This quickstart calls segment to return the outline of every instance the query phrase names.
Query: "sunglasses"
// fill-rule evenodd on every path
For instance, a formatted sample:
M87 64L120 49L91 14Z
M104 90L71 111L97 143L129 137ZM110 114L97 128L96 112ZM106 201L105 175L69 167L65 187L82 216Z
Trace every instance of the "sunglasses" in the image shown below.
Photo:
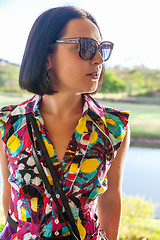
M106 61L108 60L110 56L114 45L113 43L108 41L104 41L99 44L95 39L84 37L78 37L78 38L60 39L55 42L57 43L74 44L78 44L78 49L79 55L82 59L86 60L90 60L93 59L99 49L99 51L104 61Z

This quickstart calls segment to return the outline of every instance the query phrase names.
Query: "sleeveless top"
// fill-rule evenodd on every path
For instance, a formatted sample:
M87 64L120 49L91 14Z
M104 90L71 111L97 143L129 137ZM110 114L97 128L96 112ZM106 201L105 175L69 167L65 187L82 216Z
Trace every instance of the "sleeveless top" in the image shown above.
M116 154L117 150L120 146L125 136L129 113L102 106L87 94L83 96L84 102L83 113L77 125L71 138L63 159L61 163L58 162L55 148L40 113L39 108L41 101L41 97L36 95L20 104L3 107L0 112L0 130L2 133L2 138L6 146L5 150L8 158L9 164L8 166L10 171L9 182L11 186L11 199L9 209L10 216L19 224L16 232L7 222L0 236L1 240L27 240L31 239L40 240L41 236L48 237L55 236L65 236L69 234L68 230L61 218L55 204L50 195L47 191L41 179L32 154L31 144L27 130L26 121L26 114L32 112L37 121L45 144L52 162L56 169L66 195L76 223L82 239L90 240L91 239L100 239L99 234L99 226L96 213L96 203L97 197L104 193L107 189L107 173ZM48 170L40 148L37 143L37 149L39 157L48 179L62 208L62 203L59 195L56 191L49 170ZM67 218L65 211L63 215Z

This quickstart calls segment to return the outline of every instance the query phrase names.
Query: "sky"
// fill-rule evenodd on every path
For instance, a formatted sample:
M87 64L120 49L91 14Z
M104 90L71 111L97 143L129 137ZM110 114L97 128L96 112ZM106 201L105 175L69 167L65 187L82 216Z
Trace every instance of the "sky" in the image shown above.
M125 67L143 66L153 69L160 69L160 32L159 34L160 26L160 0L83 0L0 0L0 59L4 59L14 63L20 64L22 59L28 35L33 24L36 19L41 13L50 8L66 5L73 5L84 9L90 12L96 19L100 27L103 36L103 40L114 42L114 48L111 57L107 63L110 68L119 65Z

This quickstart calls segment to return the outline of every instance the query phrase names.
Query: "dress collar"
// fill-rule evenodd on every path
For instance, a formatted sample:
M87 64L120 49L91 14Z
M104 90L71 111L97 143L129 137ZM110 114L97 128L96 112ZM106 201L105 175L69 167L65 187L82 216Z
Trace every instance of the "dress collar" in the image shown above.
M28 113L33 112L34 116L38 116L39 114L39 106L42 99L42 97L38 95L33 95L31 98L23 102L22 103L12 107L11 105L12 110L9 114L8 117L20 115L24 115ZM82 116L86 115L87 114L95 122L100 119L105 123L104 111L102 106L94 99L88 94L84 94L83 97L84 101L83 112Z
M100 121L101 122L106 126L106 122L105 118L104 107L98 102L88 94L86 94L84 95L85 101L84 105L85 111L83 114L87 114L92 120L93 121L96 123Z
M35 116L35 112L39 109L39 105L41 100L41 96L37 95L33 95L32 97L21 103L15 106L16 105L12 105L8 107L5 107L5 110L10 110L10 112L8 116L9 117L15 116L29 114L27 113L33 112Z

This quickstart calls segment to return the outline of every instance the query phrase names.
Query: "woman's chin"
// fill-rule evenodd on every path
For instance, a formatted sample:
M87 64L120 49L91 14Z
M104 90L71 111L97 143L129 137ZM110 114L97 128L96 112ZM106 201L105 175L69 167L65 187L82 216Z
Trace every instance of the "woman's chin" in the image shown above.
M95 93L98 87L97 85L96 87L87 89L82 92L83 93L87 93L91 94Z

